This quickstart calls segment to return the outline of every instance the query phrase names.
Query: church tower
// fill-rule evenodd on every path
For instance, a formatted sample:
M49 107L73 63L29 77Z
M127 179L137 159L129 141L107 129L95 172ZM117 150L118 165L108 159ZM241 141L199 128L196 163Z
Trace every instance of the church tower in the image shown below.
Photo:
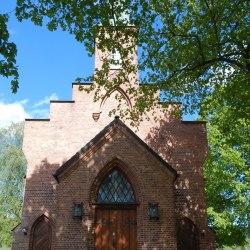
M135 95L139 94L138 64L136 40L137 38L137 29L133 26L119 27L111 26L108 31L107 28L101 26L99 29L99 33L95 40L95 68L93 85L95 90L100 98L93 103L93 116L97 119L106 119L105 117L110 116L114 117L116 115L122 117L125 113L127 118L133 113ZM104 36L106 41L105 46L103 43Z
M140 88L137 71L133 71L122 83L110 89L104 84L99 87L104 96L96 101L93 92L80 91L79 89L94 87L89 83L72 83L72 100L50 101L50 117L46 119L26 119L25 124L23 150L27 160L27 169L22 221L13 231L14 239L12 249L25 250L75 249L102 250L114 249L143 250L161 249L172 250L215 250L213 232L208 228L204 191L203 166L207 153L206 126L204 122L194 122L184 121L172 115L173 110L180 108L180 104L159 104L150 112L145 112L138 127L133 127L130 122L116 116L109 116L109 112L119 107L124 110L133 111L133 93L129 93L126 86L133 86L135 92ZM95 55L95 81L92 83L98 87L98 75L104 62L109 64L107 83L122 72L123 58L118 48L108 51L102 51L98 45L97 37ZM135 48L128 53L133 65L137 67L137 52ZM126 47L130 44L122 44Z

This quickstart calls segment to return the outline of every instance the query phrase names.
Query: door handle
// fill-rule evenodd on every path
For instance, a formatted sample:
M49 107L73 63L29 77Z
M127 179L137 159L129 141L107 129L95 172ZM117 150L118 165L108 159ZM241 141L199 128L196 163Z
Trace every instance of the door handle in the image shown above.
M113 249L115 250L116 248L116 235L114 231L112 234L112 241Z

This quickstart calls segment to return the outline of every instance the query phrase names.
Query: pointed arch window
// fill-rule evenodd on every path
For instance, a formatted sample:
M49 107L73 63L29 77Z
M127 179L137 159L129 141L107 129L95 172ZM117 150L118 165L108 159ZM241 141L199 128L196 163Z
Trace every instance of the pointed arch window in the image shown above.
M98 202L107 203L133 203L135 202L135 198L133 190L131 185L127 177L118 169L115 169L109 173L103 180L100 186L98 193L98 199L97 197Z

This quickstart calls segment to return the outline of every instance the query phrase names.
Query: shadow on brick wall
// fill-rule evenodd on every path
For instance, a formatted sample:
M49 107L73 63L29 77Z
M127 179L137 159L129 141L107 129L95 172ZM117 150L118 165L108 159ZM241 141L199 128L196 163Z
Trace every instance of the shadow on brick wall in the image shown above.
M214 233L207 225L207 217L205 199L205 186L203 172L203 167L207 154L208 147L207 149L206 127L204 122L184 122L171 118L167 121L161 120L159 126L153 127L147 135L145 141L176 170L177 170L178 176L175 182L175 206L177 217L177 221L183 218L189 218L195 225L197 229L198 237L200 244L200 249L214 249Z
M58 163L49 163L46 158L40 163L42 164L34 166L33 172L28 172L26 176L25 187L24 201L22 213L22 218L21 225L14 230L13 233L14 238L13 241L12 249L29 249L30 241L30 235L32 231L32 226L39 217L43 215L49 219L52 229L55 227L56 209L55 210L56 200L56 181L53 177L51 173L60 166ZM54 233L54 230L51 231Z
M35 166L33 172L27 173L26 188L24 199L23 218L21 225L14 232L15 242L18 242L13 249L29 249L29 240L32 230L32 226L37 218L42 215L47 216L51 222L52 230L51 238L61 237L65 238L64 245L60 247L60 242L56 244L59 249L93 249L94 241L93 233L94 229L93 226L94 217L93 210L87 206L84 208L86 215L84 220L72 219L73 211L73 203L83 200L81 192L77 193L77 190L84 190L85 186L91 187L91 182L94 180L86 177L79 182L74 183L75 178L88 175L74 170L78 169L77 165L71 169L72 171L58 186L57 180L53 176L56 170L60 167L59 163L48 162L45 158L40 164ZM201 249L214 249L212 248L207 248L212 234L208 232L205 205L204 183L203 176L203 166L207 151L207 143L205 133L205 123L186 123L175 119L171 119L167 121L160 121L158 126L153 127L147 135L144 141L178 172L178 178L176 179L174 188L175 194L175 207L177 215L177 224L180 218L187 217L194 223L197 228L199 239ZM78 171L89 171L90 176L97 176L99 170L96 166L102 164L102 155L107 154L108 148L102 147L95 157L91 157L87 160L92 163ZM71 185L72 196L63 192ZM68 241L70 245L66 246L67 238L73 240L76 246L72 246L72 241ZM161 236L156 234L155 241L161 242ZM27 235L24 235L20 230L27 227ZM51 240L53 250L55 247L55 241ZM206 230L207 235L202 235L203 230ZM85 202L90 197L85 197ZM80 154L77 159L74 160L78 161ZM89 194L90 190L85 192Z

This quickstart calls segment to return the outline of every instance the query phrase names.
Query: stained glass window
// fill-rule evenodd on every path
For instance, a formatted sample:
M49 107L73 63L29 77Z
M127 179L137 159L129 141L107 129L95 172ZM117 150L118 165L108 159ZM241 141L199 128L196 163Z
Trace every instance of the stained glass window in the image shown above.
M131 203L135 202L135 198L134 195L133 190L129 181L126 176L125 176L117 169L115 169L107 175L102 182L100 187L99 189L98 198L98 202L112 203Z

